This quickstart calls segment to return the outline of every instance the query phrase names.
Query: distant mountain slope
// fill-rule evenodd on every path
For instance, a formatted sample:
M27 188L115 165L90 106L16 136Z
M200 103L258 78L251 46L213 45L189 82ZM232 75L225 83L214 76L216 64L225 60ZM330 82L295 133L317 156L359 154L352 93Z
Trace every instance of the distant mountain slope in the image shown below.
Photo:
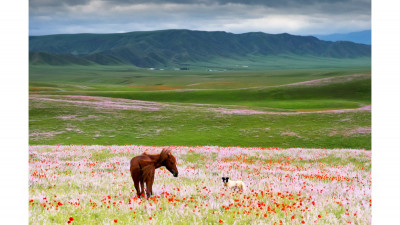
M90 61L82 58L76 57L72 55L60 54L49 53L41 52L30 52L29 55L29 62L32 64L38 65L42 64L55 65L71 65L75 64L78 65L90 65L94 63Z
M331 42L323 41L311 36L296 36L285 33L276 35L256 32L237 34L222 32L213 32L182 30L164 30L160 31L122 33L112 34L68 34L37 36L30 36L29 52L44 52L56 54L58 58L62 54L67 57L74 57L102 65L121 64L131 64L141 67L151 67L176 65L189 62L206 62L217 58L242 59L249 56L266 56L287 54L292 55L307 55L323 57L346 58L369 57L371 53L371 47L367 45L357 44L349 42Z
M316 35L314 36L320 39L320 40L331 41L350 41L356 43L366 44L371 45L371 30L365 30L365 31L346 33L341 33L326 35Z

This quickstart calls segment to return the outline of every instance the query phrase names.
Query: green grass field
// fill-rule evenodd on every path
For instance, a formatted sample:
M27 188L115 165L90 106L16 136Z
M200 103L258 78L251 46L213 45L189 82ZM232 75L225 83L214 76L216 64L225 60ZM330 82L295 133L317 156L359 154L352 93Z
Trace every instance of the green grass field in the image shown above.
M269 67L263 68L243 68L235 70L217 71L206 71L199 68L187 71L161 70L149 70L126 66L95 67L91 66L30 66L30 144L93 144L118 145L129 144L152 145L180 145L195 146L199 145L326 148L360 148L371 149L371 112L357 110L340 113L317 113L322 110L343 109L354 109L371 104L371 82L370 69L366 63L362 66L352 66L357 60L350 61L346 64L335 62L324 68L309 65L308 69L299 67L283 69ZM80 99L68 97L68 95L85 96L93 96L93 99ZM153 103L134 103L129 100L145 100ZM149 104L158 110L146 110ZM129 110L117 105L128 105Z
M141 91L107 92L102 91L76 92L76 94L120 98L167 102L199 103L206 104L237 105L290 109L314 109L337 108L356 108L363 104L370 104L370 93L371 81L370 77L366 76L361 79L357 79L345 82L333 83L326 85L319 85L307 86L303 85L244 89L228 90L189 90L184 92L175 90L169 91L151 91L147 92ZM65 94L73 94L73 92L62 93Z
M196 146L200 145L295 147L354 148L363 148L370 149L370 134L356 133L356 129L370 127L370 112L330 113L317 113L286 115L271 115L267 114L253 115L229 115L205 110L201 107L187 108L180 105L168 107L158 111L125 110L112 108L93 108L70 103L48 102L36 100L31 100L30 107L30 144L89 144L120 145L129 144L152 145L160 146L165 145L179 145Z
M340 59L311 57L287 56L275 57L251 58L247 61L220 60L207 64L184 64L191 70L175 70L171 68L163 70L149 70L128 65L114 66L81 66L73 65L63 66L33 65L29 66L30 88L52 88L56 90L113 91L136 91L190 89L229 89L272 86L336 76L360 73L370 73L370 58L348 59Z

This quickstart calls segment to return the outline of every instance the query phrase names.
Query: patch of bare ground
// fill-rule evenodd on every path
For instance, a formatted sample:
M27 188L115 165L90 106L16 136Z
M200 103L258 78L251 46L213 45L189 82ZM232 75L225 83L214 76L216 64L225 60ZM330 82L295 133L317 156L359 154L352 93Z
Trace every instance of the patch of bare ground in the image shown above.
M83 133L83 131L77 128L66 127L64 131L55 131L43 132L35 131L29 134L30 139L35 140L48 139L53 137L56 135L62 134L66 132L72 132L79 133Z
M279 112L263 111L253 110L235 109L221 108L209 109L212 111L217 112L223 114L230 114L243 115L264 114L288 115L304 114L309 113L344 113L348 112L367 111L371 111L371 105L367 105L362 107L354 109L338 109L324 110L320 110L301 112Z
M77 128L66 128L65 130L70 132L83 133L83 131Z
M204 104L170 104L148 101L134 100L117 98L86 96L60 95L31 95L29 99L41 102L60 102L69 103L97 108L102 109L106 108L113 109L129 110L144 111L158 111L167 108L174 110L178 108L180 109L184 108L197 110L207 112L215 112L224 115L226 114L231 115L246 115L263 114L286 115L294 115L308 113L340 113L362 111L371 111L371 105L367 105L356 109L337 109L293 112L287 112L265 111L248 109L238 108L232 108L235 106L221 107L216 105ZM80 118L75 115L58 116L57 118L65 120L74 120L91 119L89 118Z
M335 130L330 132L329 135L330 136L340 135L345 136L354 136L363 135L367 135L371 134L371 127L369 126L365 126L367 127L359 127L349 130Z
M39 140L45 138L43 139L50 138L51 138L56 135L64 133L66 131L52 131L48 132L33 132L29 134L29 138L30 136L32 140Z
M267 133L270 131L270 128L251 128L247 129L241 129L239 130L242 135L250 135L259 134L260 132Z
M217 109L211 109L211 111L217 112L223 114L228 114L245 115L261 114L265 114L268 112L262 111L253 110L239 109L233 109L223 108L219 108Z
M369 74L352 74L354 75L350 75L331 77L318 79L300 82L293 83L284 85L281 86L296 86L300 85L305 86L321 86L328 85L336 83L340 83L347 82L355 80L361 80L366 79L371 77L371 75Z
M30 134L29 136L40 136L51 137L58 134L65 133L62 131L58 132L54 131L50 132L35 132Z
M56 102L60 102L69 103L88 106L93 106L97 108L106 108L126 110L149 111L159 111L164 104L155 102L125 99L115 98L102 97L86 96L60 95L31 95L30 99L39 101ZM74 117L68 118L66 119L71 119Z
M73 120L80 121L88 119L92 119L97 118L99 117L94 115L89 115L86 117L78 117L78 115L63 115L65 116L60 116L56 117L57 119L68 120Z
M283 131L285 132L281 132L281 136L294 136L300 138L302 137L297 134L297 133L289 131Z
M371 105L366 105L359 108L353 109L337 109L333 110L319 111L321 113L325 112L340 113L346 112L359 111L371 111Z
M371 134L371 127L359 127L354 129L353 129L344 133L346 134L344 135L348 136L362 134Z

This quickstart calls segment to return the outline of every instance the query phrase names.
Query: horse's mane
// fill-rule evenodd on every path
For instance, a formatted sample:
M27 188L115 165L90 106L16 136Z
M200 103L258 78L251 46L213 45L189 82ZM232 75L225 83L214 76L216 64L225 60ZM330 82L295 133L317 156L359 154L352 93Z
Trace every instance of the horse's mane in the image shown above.
M171 149L166 148L162 150L160 154L150 154L146 152L142 153L142 155L151 156L157 156L159 157L157 161L160 162L162 162L168 158L168 154L170 154L171 150Z
M168 154L170 154L171 150L169 149L163 149L160 154L159 162L162 162L168 158Z
M149 154L146 152L142 153L142 155L159 157L155 159L143 159L139 161L139 165L141 169L143 172L143 179L146 180L151 177L153 177L155 172L155 167L154 163L157 162L162 162L168 158L168 154L170 154L171 150L169 149L163 149L160 154Z

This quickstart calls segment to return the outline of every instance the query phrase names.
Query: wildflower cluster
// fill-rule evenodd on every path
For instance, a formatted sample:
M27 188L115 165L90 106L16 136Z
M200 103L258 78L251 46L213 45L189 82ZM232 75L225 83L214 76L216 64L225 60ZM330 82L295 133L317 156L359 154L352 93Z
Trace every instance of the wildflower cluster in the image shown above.
M206 146L198 147L174 146L172 151L177 160L179 177L173 177L168 170L161 168L156 170L153 189L154 195L148 199L144 198L137 198L129 170L129 163L131 158L144 152L159 153L162 147L146 146L30 146L29 169L29 198L30 224L111 224L115 223L130 224L205 224L361 224L371 224L371 152L362 150L330 149L303 149L251 148ZM220 179L224 176L228 176L235 180L242 180L246 187L244 191L232 191L225 188Z

